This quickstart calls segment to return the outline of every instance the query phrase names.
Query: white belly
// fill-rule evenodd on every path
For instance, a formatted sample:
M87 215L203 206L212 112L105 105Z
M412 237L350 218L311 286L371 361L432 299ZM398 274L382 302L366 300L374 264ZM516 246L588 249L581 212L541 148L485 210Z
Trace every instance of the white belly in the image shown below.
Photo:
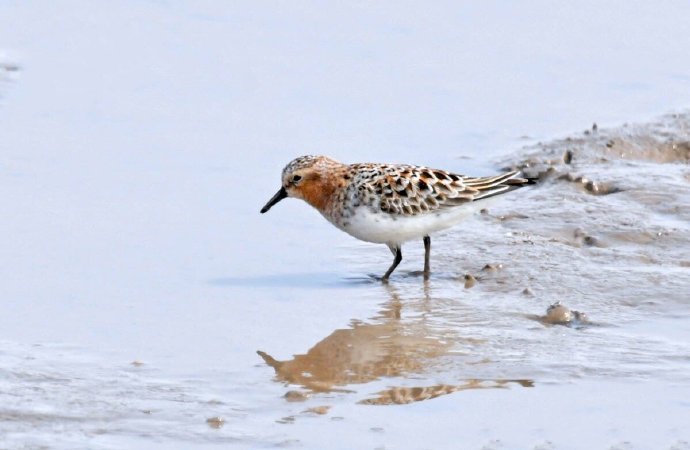
M342 223L334 223L337 227L358 239L369 242L397 245L410 240L422 239L426 235L449 228L486 206L486 202L470 203L434 212L412 216L393 215L381 212L375 213L365 207L357 208L352 216Z

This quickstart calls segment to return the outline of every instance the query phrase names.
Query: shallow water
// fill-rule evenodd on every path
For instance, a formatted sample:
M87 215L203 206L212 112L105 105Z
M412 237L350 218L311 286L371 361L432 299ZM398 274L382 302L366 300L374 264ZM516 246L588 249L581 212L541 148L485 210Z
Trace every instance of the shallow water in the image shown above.
M690 183L688 113L669 115L639 125L603 126L607 123L641 119L690 104L687 5L626 7L615 2L572 5L478 5L449 15L441 3L423 8L359 6L338 9L225 7L220 3L81 4L73 9L24 2L0 4L0 197L6 213L0 227L0 448L341 448L614 449L690 449ZM432 278L422 280L422 242L403 247L404 260L387 286L376 280L391 263L387 248L358 242L336 230L301 202L285 201L263 216L257 211L277 187L279 170L291 158L304 152L324 152L349 162L369 160L423 163L473 175L489 174L501 167L521 167L543 181L488 205L487 211L432 239ZM587 315L587 320L556 325L544 315L554 302Z
M322 257L336 260L344 273L316 272L209 278L201 296L178 304L128 306L133 323L127 331L140 333L145 343L129 336L98 337L101 342L124 342L133 358L125 362L122 349L95 353L78 345L2 343L0 429L5 445L54 448L193 447L403 447L426 448L451 447L459 439L471 448L579 448L602 445L606 448L687 448L690 387L690 223L685 206L690 200L687 158L663 158L657 141L688 142L689 115L673 115L651 125L618 128L528 147L503 161L544 177L539 184L514 193L464 225L432 239L433 277L425 282L416 270L422 263L422 245L407 244L403 265L386 286L369 271L388 267L388 251L351 241ZM587 314L588 321L577 326L550 325L540 319L555 301ZM613 193L598 196L582 186L581 176L619 188ZM623 149L636 148L616 157L605 143L619 138ZM571 149L569 165L558 158ZM160 325L169 321L177 324L171 331ZM466 287L466 275L476 280Z

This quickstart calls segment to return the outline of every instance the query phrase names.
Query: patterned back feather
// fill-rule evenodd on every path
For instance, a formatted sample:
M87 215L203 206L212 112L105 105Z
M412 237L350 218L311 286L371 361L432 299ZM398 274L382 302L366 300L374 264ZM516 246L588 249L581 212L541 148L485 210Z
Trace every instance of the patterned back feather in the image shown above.
M446 171L409 165L363 164L354 164L349 166L349 172L353 178L351 186L355 186L357 190L356 195L360 203L378 207L381 211L391 214L409 216L429 213L483 199L513 190L524 185L531 184L531 180L519 177L519 171L514 171L490 177L468 177ZM373 205L371 200L380 198L380 205Z

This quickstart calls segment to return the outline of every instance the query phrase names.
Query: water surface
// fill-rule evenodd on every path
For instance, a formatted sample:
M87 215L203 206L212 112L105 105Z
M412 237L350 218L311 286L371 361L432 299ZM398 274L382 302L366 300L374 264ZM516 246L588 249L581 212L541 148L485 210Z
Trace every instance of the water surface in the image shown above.
M475 448L479 449L688 448L690 405L690 241L688 143L690 91L688 7L684 2L647 5L613 1L571 4L393 5L275 5L155 2L61 5L18 1L0 4L0 199L5 213L0 224L0 436L1 448ZM265 216L257 212L278 187L280 168L302 153L325 153L347 162L380 161L426 164L472 175L490 174L504 167L521 167L544 180L488 206L488 211L432 239L432 279L422 280L422 242L403 247L404 260L387 286L375 281L391 263L387 248L353 241L299 201L284 201ZM588 321L557 325L543 317L554 302L587 315Z

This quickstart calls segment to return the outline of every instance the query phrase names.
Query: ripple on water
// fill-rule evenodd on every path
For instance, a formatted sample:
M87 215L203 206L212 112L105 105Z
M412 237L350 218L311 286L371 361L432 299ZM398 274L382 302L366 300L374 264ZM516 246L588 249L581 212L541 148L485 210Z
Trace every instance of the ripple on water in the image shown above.
M93 448L109 448L114 441L124 445L149 440L152 444L157 440L197 443L207 442L249 445L241 433L226 429L210 434L207 427L238 419L247 414L235 404L207 398L195 386L176 381L160 379L154 369L145 370L127 364L115 365L92 359L78 349L49 345L22 345L2 341L0 359L0 432L3 437L3 444L13 448L84 448L86 442ZM219 419L207 423L206 417ZM59 431L59 439L54 435Z

